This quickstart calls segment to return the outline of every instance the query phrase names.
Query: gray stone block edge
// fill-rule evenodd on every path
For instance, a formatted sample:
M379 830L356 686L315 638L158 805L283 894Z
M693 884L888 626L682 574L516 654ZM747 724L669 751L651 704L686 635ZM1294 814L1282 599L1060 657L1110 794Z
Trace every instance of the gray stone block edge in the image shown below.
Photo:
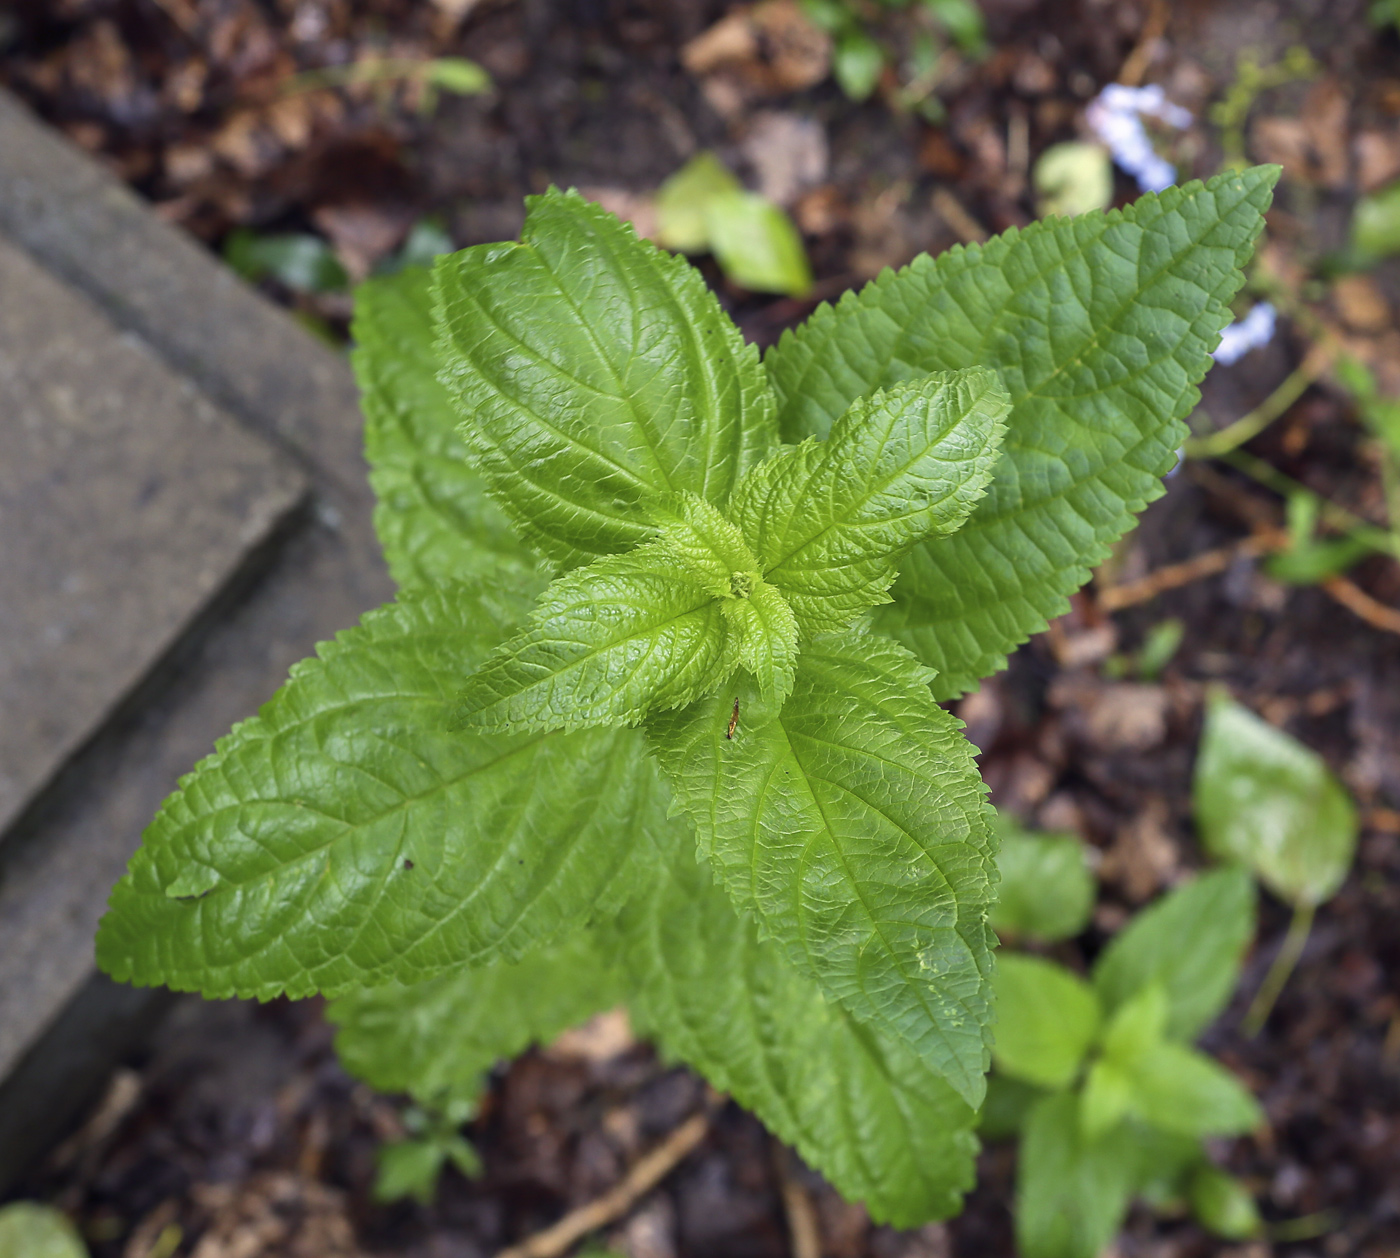
M252 713L281 683L290 665L393 593L372 532L355 388L346 361L237 279L200 245L162 221L118 180L0 91L0 229L48 271L91 302L122 332L136 337L179 377L298 466L310 490L307 502L249 554L106 724L78 750L0 841L0 1196L7 1192L86 1099L140 1020L161 1003L96 978L91 941L109 891L162 798L232 723Z

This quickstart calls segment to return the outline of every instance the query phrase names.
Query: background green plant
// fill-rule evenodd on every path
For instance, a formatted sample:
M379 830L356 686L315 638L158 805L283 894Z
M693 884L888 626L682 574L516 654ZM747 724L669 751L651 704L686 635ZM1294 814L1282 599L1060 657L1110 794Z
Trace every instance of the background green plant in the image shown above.
M1160 1206L1188 1200L1204 1225L1235 1239L1258 1233L1260 1221L1247 1190L1209 1161L1201 1142L1206 1137L1241 1134L1261 1125L1262 1111L1240 1082L1206 1056L1188 1047L1230 1001L1254 927L1254 888L1247 872L1235 868L1206 874L1170 893L1135 917L1097 958L1088 981L1059 964L1035 955L1012 953L999 957L997 983L999 1019L993 1058L996 1071L981 1122L984 1134L1020 1136L1016 1206L1017 1245L1024 1258L1092 1258L1112 1239L1135 1195ZM1028 899L1038 871L1011 865L1002 874L1010 895Z

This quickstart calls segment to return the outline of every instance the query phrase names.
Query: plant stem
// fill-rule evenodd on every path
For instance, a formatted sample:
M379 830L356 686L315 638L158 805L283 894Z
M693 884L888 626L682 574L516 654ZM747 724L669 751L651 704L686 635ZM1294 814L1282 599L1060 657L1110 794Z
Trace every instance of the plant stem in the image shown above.
M1263 982L1243 1020L1242 1027L1246 1035L1253 1037L1259 1034L1297 963L1308 939L1315 916L1316 906L1309 903L1303 903L1296 906L1285 937Z
M1197 458L1220 457L1255 437L1288 410L1329 365L1334 352L1331 343L1324 341L1316 344L1299 365L1256 407L1238 420L1207 436L1189 438L1184 447L1186 457Z

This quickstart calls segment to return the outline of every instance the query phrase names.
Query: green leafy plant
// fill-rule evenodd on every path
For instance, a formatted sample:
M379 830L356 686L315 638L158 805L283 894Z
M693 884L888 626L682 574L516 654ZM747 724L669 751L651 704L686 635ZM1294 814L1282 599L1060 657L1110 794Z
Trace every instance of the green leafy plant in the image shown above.
M481 1171L480 1158L459 1130L475 1113L474 1098L450 1094L440 1105L427 1109L416 1105L408 1107L403 1117L408 1134L405 1138L382 1145L378 1152L378 1171L373 1194L378 1201L392 1201L411 1197L424 1204L432 1202L443 1167L451 1163L465 1176L474 1177Z
M1400 0L1373 0L1368 10L1368 18L1372 25L1382 28L1388 25L1400 31Z
M964 692L1066 604L1145 503L1160 493L1278 172L1264 167L1146 198L1124 211L1047 222L909 266L818 312L759 361L694 270L572 192L532 198L521 241L474 247L364 287L354 326L380 537L401 594L296 667L284 688L183 780L149 827L98 933L100 964L116 978L227 997L332 995L346 1063L378 1086L406 1090L426 1109L474 1099L485 1064L621 1001L667 1056L694 1064L879 1219L907 1226L954 1213L970 1183L990 1045L995 844L971 747L936 700Z
M918 109L929 121L941 121L944 109L933 94L945 72L945 52L949 40L964 54L981 58L988 50L983 14L975 0L802 0L803 10L812 21L833 37L832 73L845 95L855 102L865 101L874 93L887 67L898 66L903 52L908 76L891 98L896 107ZM912 38L897 40L879 37L880 18L891 12L912 10L916 22Z
M1203 1138L1247 1133L1264 1121L1258 1105L1234 1076L1189 1045L1225 1006L1236 984L1241 958L1254 932L1254 885L1243 870L1220 870L1200 877L1147 908L1101 953L1089 981L1043 957L1012 953L999 957L996 985L999 1016L993 1059L997 1069L982 1126L989 1135L1021 1133L1015 1219L1018 1247L1023 1258L1093 1258L1115 1234L1134 1195L1157 1204L1188 1200L1201 1221L1224 1236L1242 1237L1258 1231L1258 1216L1244 1187L1210 1162L1201 1144Z
M1105 676L1115 680L1131 676L1146 682L1156 681L1177 653L1185 633L1184 623L1180 619L1168 617L1152 625L1146 633L1139 648L1129 654L1114 654L1104 661L1103 672Z
M310 233L261 233L248 228L238 228L228 234L224 244L224 260L235 271L253 283L270 276L295 292L319 293L345 290L349 284L348 276L327 239Z
M1358 834L1358 819L1352 798L1316 753L1220 692L1211 696L1195 770L1193 791L1196 823L1206 849L1220 859L1237 862L1250 869L1271 892L1295 908L1289 931L1244 1022L1247 1030L1259 1031L1305 947L1317 906L1334 896L1352 865Z
M753 291L803 295L812 288L812 276L800 233L782 209L758 193L745 190L736 177L712 152L700 152L661 186L656 197L657 238L665 247L691 254L712 251L728 279Z

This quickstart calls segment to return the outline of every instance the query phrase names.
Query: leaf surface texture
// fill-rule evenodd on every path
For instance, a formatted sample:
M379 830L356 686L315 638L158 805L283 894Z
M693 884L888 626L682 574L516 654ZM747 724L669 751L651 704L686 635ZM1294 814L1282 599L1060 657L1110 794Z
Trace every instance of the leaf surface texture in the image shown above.
M993 883L993 856L980 777L956 720L928 701L928 671L888 638L856 633L815 639L799 656L793 694L778 712L741 678L735 685L741 708L739 732L727 738L732 709L724 694L649 720L647 730L666 774L697 826L701 846L740 911L751 908L791 961L856 1018L899 1038L943 1074L969 1103L980 1103L986 1066L991 953L986 914Z
M1267 208L1278 168L1257 167L1144 197L1123 210L1043 221L976 246L922 258L819 311L766 355L765 364L778 396L780 429L785 441L825 435L857 397L933 372L979 366L994 369L1010 393L1012 408L996 477L966 524L954 535L920 544L908 558L880 623L939 671L935 696L952 698L1004 664L1006 653L1067 608L1067 595L1082 585L1143 506L1162 493L1160 478L1172 467L1203 377Z
M112 977L142 985L158 983L215 997L332 994L392 980L415 981L471 961L517 956L628 893L634 856L664 791L637 732L625 730L502 736L447 732L453 694L477 657L523 616L522 599L459 586L401 600L373 613L295 668L289 681L255 718L236 727L164 803L114 894L98 935L98 958Z
M521 241L477 246L439 260L433 271L445 383L463 420L462 430L498 500L520 529L554 559L570 564L637 546L650 533L646 498L688 490L715 503L724 501L744 471L763 457L775 439L772 394L753 348L746 344L700 276L682 257L667 255L579 194L554 191L531 199Z

